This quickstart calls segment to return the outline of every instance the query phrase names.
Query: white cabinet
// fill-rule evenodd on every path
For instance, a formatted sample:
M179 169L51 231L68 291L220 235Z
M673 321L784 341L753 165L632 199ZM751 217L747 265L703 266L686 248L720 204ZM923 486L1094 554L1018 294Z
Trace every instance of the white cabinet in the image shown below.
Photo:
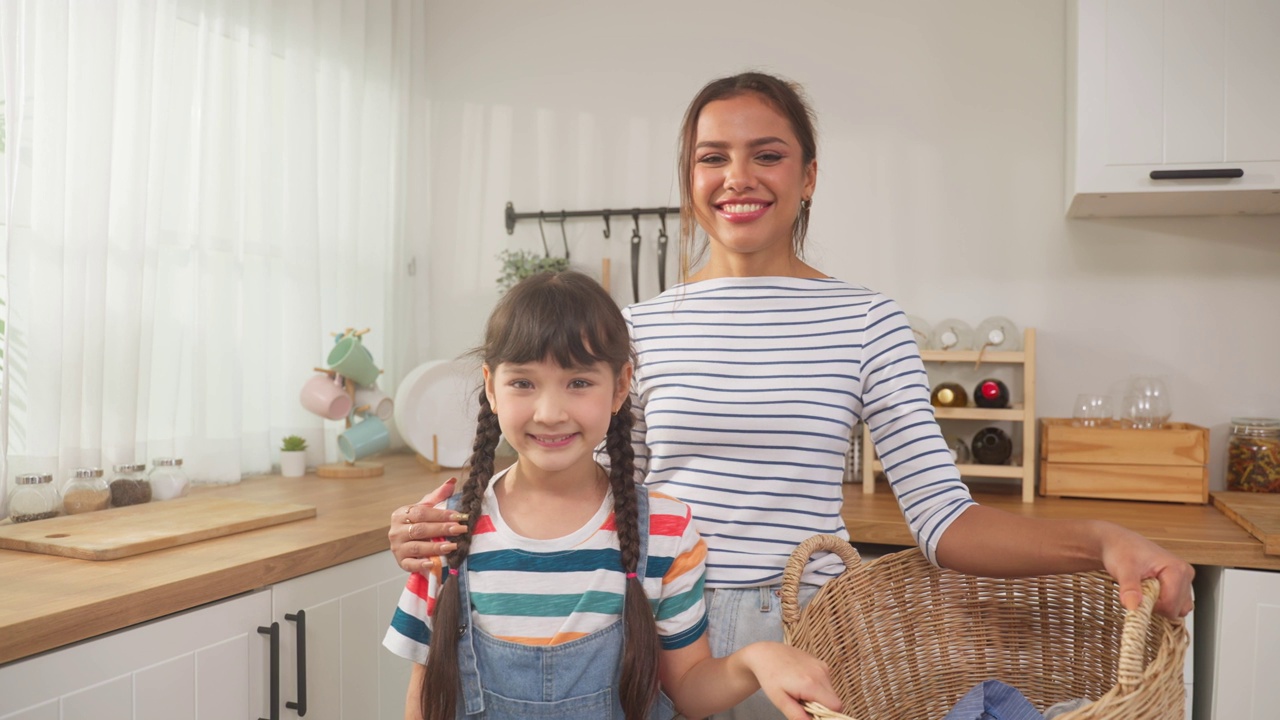
M1271 0L1077 0L1070 5L1068 28L1067 208L1071 216L1184 215L1280 213L1280 70L1280 4ZM1157 179L1162 172L1240 174L1236 177Z
M305 618L305 650L306 720L400 720L411 666L380 646L406 578L388 551L319 571L260 590L149 622L0 667L0 720L253 720L270 717L270 639L258 630L279 623L279 719L299 718L298 692L297 618Z
M0 720L240 720L258 718L267 676L266 644L256 628L266 624L270 615L270 593L258 591L181 613L0 667Z
M1276 683L1276 673L1280 665L1280 573L1212 567L1198 567L1196 583L1196 668L1195 719L1200 720L1274 720L1280 707L1280 683Z
M305 720L398 720L403 718L405 694L412 664L382 648L381 643L407 577L388 551L274 585L272 593L273 617L281 621L280 718L292 720L302 714L298 668L305 666ZM305 637L305 654L298 653L298 637ZM299 632L301 618L306 633Z

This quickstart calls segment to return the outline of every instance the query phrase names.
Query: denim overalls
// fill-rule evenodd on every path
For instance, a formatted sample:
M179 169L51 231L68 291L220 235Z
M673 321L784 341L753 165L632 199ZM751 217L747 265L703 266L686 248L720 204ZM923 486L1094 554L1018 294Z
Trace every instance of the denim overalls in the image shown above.
M553 646L531 646L514 643L495 638L474 625L471 616L466 561L458 573L461 607L468 609L459 639L458 652L461 692L457 702L457 719L462 720L519 720L529 718L553 718L557 720L624 720L617 691L623 642L623 621L620 617L606 628L569 642ZM637 575L644 579L647 563L649 516L647 490L637 487L637 503L640 543ZM669 720L676 714L670 700L660 691L649 712L649 720ZM456 502L451 498L450 507L456 510Z

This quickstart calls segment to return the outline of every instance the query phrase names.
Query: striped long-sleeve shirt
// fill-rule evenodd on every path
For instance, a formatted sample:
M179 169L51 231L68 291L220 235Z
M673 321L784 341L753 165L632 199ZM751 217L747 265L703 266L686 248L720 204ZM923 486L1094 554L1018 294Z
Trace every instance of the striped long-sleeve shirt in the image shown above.
M622 614L625 580L614 522L612 493L608 494L595 516L575 532L561 538L538 540L520 537L503 522L491 484L485 495L482 513L476 524L467 564L473 622L490 634L511 642L534 645L559 645L607 627ZM705 546L693 526L689 506L662 493L650 492L649 560L642 584L654 610L663 649L679 649L697 640L706 629L706 612L703 597ZM439 563L428 576L412 573L399 601L383 643L391 652L419 663L426 663L431 639L431 617L442 576Z
M834 279L755 277L714 279L675 287L653 299L630 306L625 312L638 355L632 399L637 421L634 432L638 471L650 487L671 494L692 506L698 530L707 543L707 587L745 587L778 583L790 553L799 542L818 532L848 537L841 518L842 480L851 433L858 420L866 421L888 477L919 547L935 564L937 543L947 526L974 501L960 478L934 416L926 374L905 315L893 301L878 293ZM802 580L820 585L844 568L834 555L825 555L810 561Z

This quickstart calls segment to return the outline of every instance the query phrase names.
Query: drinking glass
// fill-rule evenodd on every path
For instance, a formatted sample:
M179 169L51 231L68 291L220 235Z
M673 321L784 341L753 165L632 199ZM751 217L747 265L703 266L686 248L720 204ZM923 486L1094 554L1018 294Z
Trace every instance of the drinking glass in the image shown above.
M1136 376L1131 379L1125 396L1123 418L1128 426L1139 429L1161 429L1171 416L1171 406L1168 390L1162 379L1150 376Z
M1109 396L1094 394L1081 394L1077 396L1073 412L1073 425L1081 427L1098 427L1110 424L1113 414L1112 400Z

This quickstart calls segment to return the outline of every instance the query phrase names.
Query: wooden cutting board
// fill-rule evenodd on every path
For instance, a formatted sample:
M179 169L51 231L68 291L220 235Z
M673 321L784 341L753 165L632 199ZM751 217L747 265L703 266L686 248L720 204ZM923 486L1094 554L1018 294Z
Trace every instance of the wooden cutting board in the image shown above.
M0 525L0 548L11 549L88 560L111 560L316 516L315 506L250 501L197 495L167 501L155 502L9 525Z
M1280 555L1280 494L1259 493L1236 491L1211 492L1212 502L1218 509L1261 541L1264 546L1264 552L1269 555Z

